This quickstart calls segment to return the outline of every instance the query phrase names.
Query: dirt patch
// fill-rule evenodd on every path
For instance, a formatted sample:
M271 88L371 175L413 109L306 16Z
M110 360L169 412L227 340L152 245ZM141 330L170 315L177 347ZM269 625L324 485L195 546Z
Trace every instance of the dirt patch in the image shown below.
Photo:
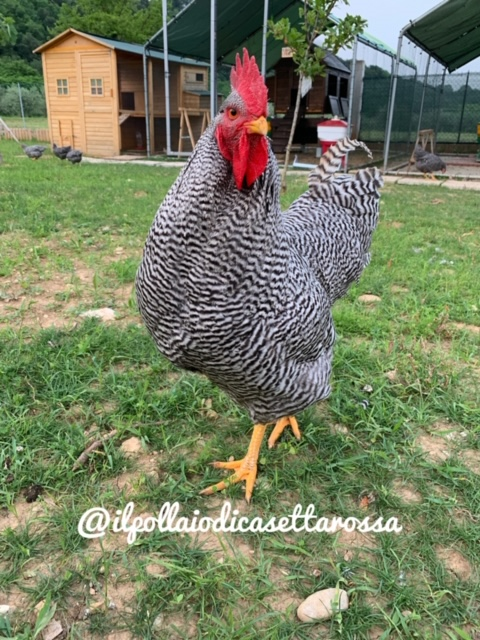
M480 450L466 449L468 450L462 450L458 455L463 464L472 472L480 476Z
M93 270L82 267L72 273L62 274L57 273L47 276L36 274L31 276L28 286L24 286L25 275L17 272L3 282L3 298L0 302L0 322L7 322L15 327L22 326L38 328L57 327L62 327L75 324L75 319L72 315L74 311L72 300L78 301L81 295L82 303L91 299L92 291L81 288L81 284L86 282L93 283Z
M372 551L376 548L376 544L372 534L365 534L355 530L350 532L342 529L336 534L337 536L336 541L334 546L346 562L351 561L355 556L363 560L368 559L371 555Z
M284 613L295 611L302 602L301 598L292 594L291 592L285 591L280 591L265 597L262 602L268 606L273 611Z
M19 527L25 527L27 523L35 530L41 529L39 519L45 516L48 512L46 504L42 502L36 503L28 503L19 499L13 506L12 510L4 510L0 511L0 533L8 528L15 529Z
M437 556L445 566L447 570L461 580L466 581L473 577L474 570L471 564L459 551L447 547L437 546L435 549Z
M393 484L393 490L396 495L404 502L408 504L413 504L422 502L422 498L421 494L416 491L411 485L405 484L400 480L396 480Z
M158 633L165 633L169 634L162 637L169 637L169 640L185 640L185 638L193 638L197 636L197 632L198 618L192 614L189 618L179 613L175 614L160 614L156 619L154 623L154 627Z
M254 550L247 544L238 538L238 534L233 535L222 533L210 532L199 532L191 534L193 545L204 551L212 552L219 562L223 562L225 558L236 559L240 562L245 561L249 563L253 556Z
M450 325L455 328L461 330L467 331L476 334L480 334L480 326L458 322L454 322L450 323Z
M435 435L423 434L416 438L416 443L422 450L430 461L438 463L443 462L450 457L450 453L447 441L443 438Z

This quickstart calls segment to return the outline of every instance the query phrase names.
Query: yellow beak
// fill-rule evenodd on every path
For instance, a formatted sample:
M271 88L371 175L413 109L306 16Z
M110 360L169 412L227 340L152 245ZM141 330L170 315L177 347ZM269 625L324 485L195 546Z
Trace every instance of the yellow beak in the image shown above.
M247 133L252 134L267 135L268 131L268 122L264 116L261 116L257 119L249 122L244 125L246 129Z

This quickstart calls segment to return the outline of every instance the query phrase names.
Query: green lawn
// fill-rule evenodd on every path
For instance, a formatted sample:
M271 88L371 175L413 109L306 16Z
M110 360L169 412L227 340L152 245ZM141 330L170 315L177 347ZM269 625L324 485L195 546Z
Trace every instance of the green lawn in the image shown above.
M273 450L262 450L258 482L250 506L243 501L243 486L231 486L224 495L198 496L199 490L224 477L207 463L244 455L252 429L248 416L204 378L177 370L159 355L140 322L132 294L133 280L145 238L157 207L179 170L145 166L82 164L74 167L46 153L38 162L30 161L15 143L2 141L0 177L0 603L14 608L0 623L0 637L30 639L53 616L73 639L193 638L213 640L400 639L476 640L480 637L480 513L479 194L425 186L388 186L383 190L380 223L373 242L371 263L358 285L334 308L337 332L331 399L298 416L303 437L299 443L287 431ZM290 515L295 505L315 505L318 516L397 517L403 533L333 533L192 535L158 532L142 534L129 546L124 533L110 533L102 540L86 540L76 530L83 511L101 505L112 515L133 500L136 515L156 514L166 501L180 503L183 515L218 515L225 499L248 518ZM295 616L296 607L309 593L337 585L349 591L350 607L324 624L301 624ZM107 323L79 317L82 311L103 307L114 308L117 320ZM74 463L90 442L116 431L74 471ZM306 175L292 178L284 205L305 189ZM374 304L358 300L366 292L382 298ZM127 444L141 447L128 453Z
M24 119L18 116L6 116L2 118L8 126L14 128L23 128L25 123L25 128L38 129L48 129L48 119L45 117L27 117Z

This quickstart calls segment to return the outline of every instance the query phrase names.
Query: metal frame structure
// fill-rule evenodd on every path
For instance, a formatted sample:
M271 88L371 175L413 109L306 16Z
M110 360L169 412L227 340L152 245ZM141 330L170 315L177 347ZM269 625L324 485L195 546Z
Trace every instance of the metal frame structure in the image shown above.
M477 0L466 0L460 5L458 0L444 0L437 5L401 29L399 36L389 102L386 134L384 149L384 159L383 170L387 170L389 156L399 68L403 37L407 37L410 41L428 54L428 58L425 73L417 131L420 129L431 58L435 59L444 68L442 81L444 85L446 71L454 71L477 57L480 52L478 33L480 26L480 9ZM468 25L465 14L468 10ZM466 92L468 85L468 73L467 75Z
M190 152L174 152L171 148L171 137L168 56L169 58L168 31L169 25L183 15L196 0L191 0L169 23L166 18L167 13L166 0L162 0L163 22L162 28L157 31L144 45L144 82L146 113L147 156L151 156L151 150L149 108L149 90L147 58L149 48L155 47L154 43L162 34L163 38L163 48L165 63L165 95L166 105L167 155L190 155ZM216 75L218 57L217 46L217 0L210 0L210 108L212 121L216 114L217 108L217 98ZM261 29L261 73L265 77L267 69L267 38L269 7L269 0L263 0L263 23ZM389 51L388 47L368 34L359 34L355 39L353 47L353 57L355 62L357 51L357 45L360 43L394 58L394 53ZM351 123L352 111L351 93L355 80L355 63L353 63L350 80L351 84L350 93L348 122ZM402 63L413 67L414 65L409 61L401 59ZM337 20L333 15L331 20ZM296 3L292 0L292 5ZM349 134L351 125L349 124Z

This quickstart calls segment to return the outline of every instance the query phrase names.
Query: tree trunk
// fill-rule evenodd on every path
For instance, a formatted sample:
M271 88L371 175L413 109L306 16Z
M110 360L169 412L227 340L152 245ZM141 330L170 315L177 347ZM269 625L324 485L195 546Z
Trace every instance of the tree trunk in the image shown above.
M281 189L284 193L287 189L286 181L286 177L289 161L290 154L299 113L300 108L301 96L301 87L303 79L303 75L301 73L299 76L299 81L295 107L293 118L292 125L287 146L285 152L285 157L284 166L281 177Z

